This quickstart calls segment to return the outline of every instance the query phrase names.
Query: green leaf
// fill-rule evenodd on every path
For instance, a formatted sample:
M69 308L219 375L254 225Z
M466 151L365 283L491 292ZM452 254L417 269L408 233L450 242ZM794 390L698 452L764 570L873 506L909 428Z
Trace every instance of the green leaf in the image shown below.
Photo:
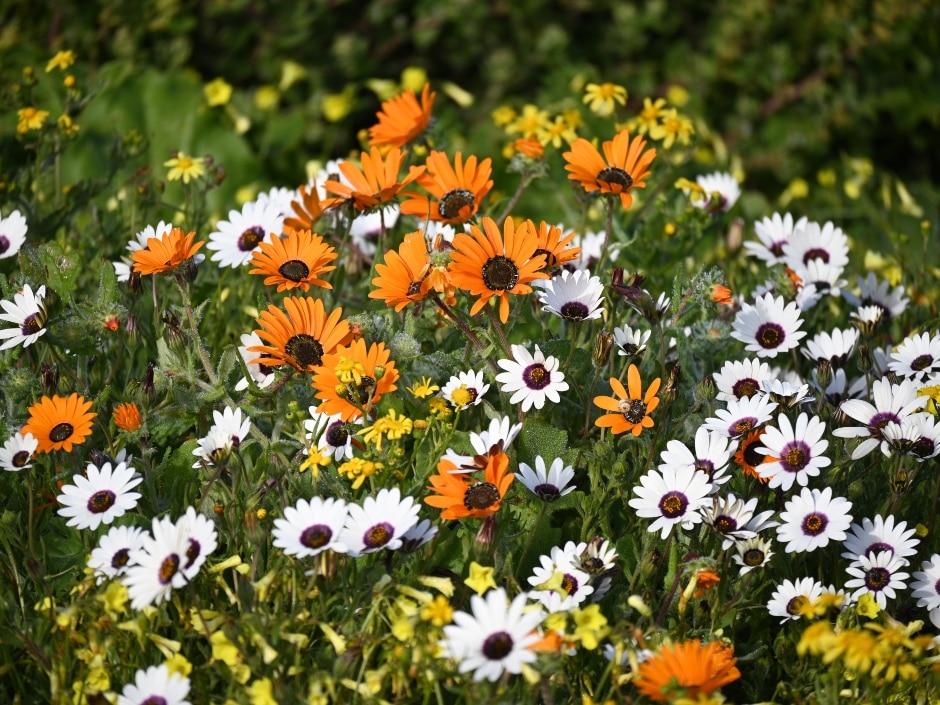
M567 448L568 437L566 431L554 427L542 421L529 417L525 422L520 435L519 452L519 460L530 465L534 465L536 456L541 456L548 466L556 457L563 457Z

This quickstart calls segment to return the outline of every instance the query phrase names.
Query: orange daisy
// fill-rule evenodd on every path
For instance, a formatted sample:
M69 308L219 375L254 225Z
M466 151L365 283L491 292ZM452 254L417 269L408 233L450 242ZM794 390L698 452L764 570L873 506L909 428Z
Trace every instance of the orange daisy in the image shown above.
M468 222L478 211L480 202L493 187L491 161L489 157L479 162L474 155L469 156L464 164L461 152L456 152L453 167L444 151L432 151L426 161L427 172L418 179L418 184L430 193L433 199L415 192L406 192L407 199L401 205L401 213L454 225Z
M142 417L138 406L134 403L122 403L115 407L113 411L113 419L117 427L125 431L133 432L139 429L142 424Z
M509 458L504 452L487 454L483 482L471 477L466 473L453 473L459 468L451 462L442 458L438 464L438 473L429 477L430 486L428 489L436 493L425 497L425 504L445 510L441 514L441 519L484 518L495 513L500 508L501 502L514 478L514 474L508 472Z
M482 222L483 230L474 225L470 225L470 233L459 233L454 237L450 269L454 285L478 297L469 314L476 315L493 296L500 298L500 318L503 323L507 322L509 311L508 294L521 295L531 293L532 289L528 283L537 279L547 279L549 275L543 272L545 259L543 255L536 255L537 241L531 224L527 222L516 228L511 218L505 219L502 233L497 224L490 217L483 217Z
M596 420L597 427L609 427L614 435L629 431L635 436L639 436L645 428L653 427L654 423L650 415L659 405L660 400L656 395L660 387L661 379L657 378L650 384L644 397L642 390L640 374L636 365L631 364L628 369L628 383L629 395L617 377L610 377L610 384L617 397L600 396L594 397L594 404L602 409L612 412L604 415Z
M757 470L757 466L764 463L777 462L772 456L759 453L758 449L765 447L760 440L766 430L762 428L749 432L741 442L739 448L735 453L733 457L734 462L742 468L745 474L756 478L765 484L769 482L770 477L763 477Z
M401 311L407 305L421 300L427 295L429 288L427 277L431 261L427 250L427 246L422 230L407 234L397 251L389 250L385 255L385 262L375 264L379 276L371 281L376 288L368 293L369 298L382 299L390 306L395 306L396 312Z
M326 264L339 257L334 248L324 242L321 236L308 230L299 230L288 229L285 238L272 233L269 240L261 243L249 264L257 267L248 273L266 276L264 285L277 285L277 292L299 288L307 292L312 284L331 290L332 285L317 276L333 270L337 267Z
M400 147L418 137L427 127L431 119L431 114L436 93L430 91L430 84L425 84L422 91L420 106L414 91L410 89L382 103L381 110L377 113L378 123L369 129L369 146L374 147L391 146Z
M308 185L300 185L299 190L299 200L290 202L295 215L284 218L284 227L299 230L314 230L314 225L323 213L324 209L319 197L317 187Z
M719 641L713 641L704 645L697 639L661 647L658 653L639 665L638 677L635 683L640 692L655 701L660 702L671 701L679 697L697 699L700 694L708 694L739 678L742 674L736 667L732 648Z
M580 137L571 144L571 150L563 154L570 180L579 182L587 192L598 191L603 194L619 195L624 208L629 208L632 203L631 189L647 186L643 179L650 174L648 168L656 156L656 149L642 151L648 142L638 135L631 141L628 129L624 129L611 140L603 142L604 158L592 143Z
M324 183L324 188L339 197L328 199L322 203L326 209L351 203L357 210L367 210L389 202L397 196L400 190L424 173L425 166L410 166L408 175L402 180L398 180L405 153L397 147L390 149L384 159L378 147L372 147L370 153L361 152L361 170L352 161L343 161L338 167L350 185L340 181L328 180Z
M580 256L581 246L566 247L575 237L574 230L564 236L561 227L551 225L543 220L536 229L533 222L529 221L536 233L537 243L536 255L541 254L545 255L546 261L546 269L552 270L575 260Z
M136 251L132 254L133 264L133 270L143 275L164 273L174 270L185 261L193 257L206 243L202 241L193 244L196 234L194 230L185 236L181 228L173 228L169 233L165 233L159 238L149 238L146 248Z
M316 410L328 415L340 414L344 423L363 417L362 409L376 405L383 395L397 389L396 381L400 377L394 362L389 360L390 352L383 343L372 344L367 351L364 339L357 339L349 345L340 347L330 354L324 355L322 366L316 371L312 384L321 403Z
M35 404L29 408L29 419L20 431L23 436L30 432L38 441L37 452L46 453L55 450L72 451L74 445L81 445L91 433L93 420L98 414L88 411L92 405L92 401L87 401L76 393L72 393L68 398L55 395L51 398L45 395Z
M272 367L288 364L303 372L312 370L321 365L324 357L346 341L350 333L348 321L341 320L342 308L336 308L327 316L322 300L306 297L287 297L284 302L286 313L272 304L256 319L261 328L255 331L260 338L270 344L248 347L247 352L263 353L262 357L251 360L248 364L257 364Z

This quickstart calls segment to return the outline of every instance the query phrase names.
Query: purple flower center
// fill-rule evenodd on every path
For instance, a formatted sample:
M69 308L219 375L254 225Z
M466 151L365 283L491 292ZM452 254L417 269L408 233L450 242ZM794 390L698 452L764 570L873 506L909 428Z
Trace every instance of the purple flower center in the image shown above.
M547 483L542 483L534 487L533 491L539 498L548 503L555 501L560 497L560 490L554 485Z
M803 260L804 265L808 265L809 262L813 260L820 260L824 263L828 264L830 261L830 256L827 250L820 248L811 248L804 253Z
M759 386L757 380L750 378L744 378L735 382L732 386L732 392L738 399L747 397L750 398L758 392Z
M931 366L935 360L930 354L922 354L914 359L910 364L911 369L915 371L922 371Z
M23 336L29 336L37 333L42 330L43 324L38 314L34 313L27 316L24 320L21 326L21 332Z
M824 515L819 513L811 513L804 518L801 525L804 535L814 536L818 536L824 532L829 522L828 518Z
M160 583L164 585L168 584L179 570L180 558L175 552L167 556L161 563L158 572L158 579Z
M87 508L90 513L96 514L100 514L105 512L115 505L116 497L115 493L109 490L101 490L96 492L88 499Z
M560 312L565 319L572 320L582 320L588 317L589 313L588 307L584 304L577 301L567 302L560 307Z
M766 349L775 349L782 345L786 338L784 328L776 323L768 322L760 325L755 334L755 338L759 345Z
M140 705L167 705L167 702L165 698L159 695L152 695L140 703Z
M237 242L238 249L244 252L248 252L256 248L265 236L264 230L261 226L255 225L246 229L240 236Z
M551 381L551 374L542 363L535 363L523 369L522 377L524 382L529 389L538 390L543 389L549 385Z
M511 653L513 646L513 640L510 634L504 631L500 631L492 634L484 640L481 651L488 659L497 661L501 660Z
M10 246L10 242L8 238L4 235L0 235L0 255L6 253Z
M890 572L885 568L875 566L865 573L865 584L868 589L874 592L878 592L889 586L891 576Z
M321 548L329 542L333 533L331 527L321 524L316 524L306 528L302 531L299 540L301 544L308 548L317 549Z
M663 496L659 502L658 507L662 515L667 518L672 519L680 517L685 514L689 504L688 498L682 493L678 491L670 491Z
M326 437L327 444L335 448L344 447L348 440L349 434L342 421L336 421L327 428Z
M780 464L784 471L792 473L797 473L806 468L812 458L811 451L807 444L801 441L793 441L785 445L781 451Z
M732 423L728 430L729 435L733 437L739 436L751 430L758 425L758 419L755 417L743 417Z
M738 526L737 520L733 517L726 515L719 515L713 520L712 525L715 530L722 534L726 534L737 530Z
M364 532L363 537L363 542L366 548L370 550L381 548L390 542L394 535L394 527L390 524L386 522L382 522L371 527Z
M900 419L894 412L879 412L872 416L867 425L871 436L880 439L884 438L882 431L889 423L893 423L900 424Z
M201 546L200 542L190 537L188 548L187 546L186 555L187 561L184 566L184 569L189 569L199 557L201 553Z
M111 565L115 570L125 567L129 560L129 548L123 548L116 551L113 555L111 561Z

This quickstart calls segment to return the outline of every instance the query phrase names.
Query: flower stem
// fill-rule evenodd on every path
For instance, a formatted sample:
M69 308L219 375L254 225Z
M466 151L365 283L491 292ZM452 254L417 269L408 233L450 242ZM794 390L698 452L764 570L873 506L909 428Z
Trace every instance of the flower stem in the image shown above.
M531 182L533 176L527 171L523 173L519 184L515 192L501 214L497 218L496 222L500 224L508 217Z

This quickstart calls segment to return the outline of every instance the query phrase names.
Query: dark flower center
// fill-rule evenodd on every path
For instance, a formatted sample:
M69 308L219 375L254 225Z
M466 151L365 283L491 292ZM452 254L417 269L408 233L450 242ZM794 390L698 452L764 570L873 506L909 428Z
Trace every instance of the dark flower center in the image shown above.
M500 660L506 657L512 650L514 642L510 634L504 631L500 631L492 634L485 639L482 646L482 651L483 655L492 660Z
M298 366L302 369L321 365L324 351L320 342L310 335L304 334L298 334L291 337L285 345L285 352L297 362Z
M547 503L557 500L561 495L559 489L555 486L547 483L543 483L535 486L533 491L540 499Z
M801 614L803 608L804 608L808 601L807 597L802 595L798 595L789 600L786 606L786 612L791 615L797 615Z
M744 417L734 422L729 428L730 435L734 436L738 436L747 432L754 428L757 425L758 421L755 417Z
M755 439L755 440L746 445L743 451L743 457L746 464L753 467L763 463L766 458L766 456L757 452L759 448L765 448L759 441L759 439Z
M688 506L688 500L682 492L672 491L664 495L661 499L658 506L663 516L672 519L684 515Z
M412 282L409 286L407 291L407 295L410 296L417 295L421 290L421 282Z
M450 220L462 217L461 211L468 208L471 215L475 206L474 194L468 190L458 188L445 193L438 206L439 215L443 218Z
M240 236L237 242L238 249L244 252L252 251L265 237L265 232L260 226L256 225L245 230Z
M805 443L798 441L784 445L780 460L781 467L787 472L791 472L795 473L801 471L809 464L811 457L810 450Z
M638 354L640 350L639 346L633 343L626 343L620 348L625 352L627 356L634 356Z
M869 433L872 437L880 439L884 438L882 431L889 423L895 423L900 424L900 418L895 414L891 412L879 412L872 416L868 424Z
M770 245L769 249L772 254L777 257L781 257L783 254L783 247L785 243L786 245L787 240L782 240L774 242Z
M752 378L744 378L735 382L732 386L732 392L738 399L743 398L749 398L753 396L758 392L759 386L757 381Z
M116 498L115 493L109 490L101 490L92 494L87 503L87 507L88 511L94 514L99 514L105 512L114 506Z
M915 358L910 364L911 369L919 372L931 366L935 360L930 354L924 354Z
M186 555L187 561L184 566L184 569L189 569L199 557L201 553L201 544L196 540L190 537L188 548L187 546Z
M344 447L348 441L349 433L342 421L337 421L330 425L327 430L325 436L328 445L335 447Z
M512 289L518 281L519 277L518 267L512 260L502 255L498 255L487 260L482 269L482 277L485 284L490 290L497 291L503 291Z
M545 259L545 268L554 268L558 263L558 259L554 253L549 250L541 248L535 250L532 256L533 260L540 255L543 255Z
M390 523L383 522L369 528L362 537L366 548L371 549L380 548L390 542L394 535L394 529Z
M910 452L913 455L920 458L927 458L934 455L936 448L933 439L926 437L921 437L913 442Z
M331 540L333 531L329 526L320 524L315 524L303 530L299 538L300 543L306 547L314 549L322 548Z
M174 553L166 557L162 562L158 571L158 578L162 585L167 585L178 571L180 562L180 557Z
M539 390L543 389L550 384L551 380L550 372L540 363L535 363L523 369L522 377L524 382L529 389Z
M866 587L873 591L880 591L889 585L891 576L890 572L886 568L880 567L873 567L865 574L865 583Z
M496 486L488 482L474 484L466 490L464 498L464 504L467 509L472 510L484 510L490 508L500 500L499 490Z
M164 697L157 695L152 695L140 703L140 705L167 705L167 701Z
M9 248L10 244L9 240L6 236L0 235L0 255L6 253Z
M602 571L606 564L599 558L595 556L590 556L592 557L583 558L581 562L581 566L585 572L593 575Z
M582 320L588 317L589 313L588 307L584 304L577 301L569 302L562 305L560 312L565 319L572 320Z
M34 313L27 316L24 320L21 326L21 331L22 335L27 336L32 335L42 330L43 322L38 314Z
M621 412L626 420L631 423L636 424L641 423L646 415L647 405L643 400L638 399L622 400L619 406Z
M702 472L706 474L711 478L714 472L714 464L710 460L704 459L697 459L694 464L694 469L699 472Z
M822 534L825 530L829 522L828 521L827 516L815 513L811 513L805 517L802 523L802 527L804 534L815 536Z
M301 282L310 274L310 270L307 264L300 260L290 260L285 262L278 268L278 272L285 278L294 282Z
M123 548L118 550L113 554L111 562L112 568L117 569L123 568L129 561L129 548Z
M28 451L22 450L13 455L12 460L12 464L14 467L21 468L25 466L31 459L31 455Z
M712 525L714 529L720 533L725 534L737 530L737 521L732 517L725 515L720 515L713 520Z
M633 184L633 177L626 171L618 167L608 166L599 172L596 178L597 182L603 182L609 184L615 184L620 186L622 190L629 189Z
M824 263L828 264L830 260L830 255L825 249L819 248L811 248L804 253L803 260L804 265L808 265L809 262L813 260L820 260Z
M66 422L61 422L52 428L49 434L50 440L56 443L62 442L70 438L74 431L74 427L70 424Z
M755 567L760 565L764 562L765 556L765 552L758 548L751 548L744 552L742 558L746 566Z
M376 383L373 377L362 375L359 384L346 384L347 391L346 396L351 402L366 405L374 395L376 388Z
M764 323L758 329L755 336L756 341L765 349L773 349L779 347L784 341L786 336L783 327L775 323Z
M570 595L577 591L579 587L579 582L575 576L565 573L562 580L561 588L566 594Z
M884 551L888 551L894 553L893 547L885 543L881 542L872 543L866 550L864 555L868 556L873 555L879 552Z

